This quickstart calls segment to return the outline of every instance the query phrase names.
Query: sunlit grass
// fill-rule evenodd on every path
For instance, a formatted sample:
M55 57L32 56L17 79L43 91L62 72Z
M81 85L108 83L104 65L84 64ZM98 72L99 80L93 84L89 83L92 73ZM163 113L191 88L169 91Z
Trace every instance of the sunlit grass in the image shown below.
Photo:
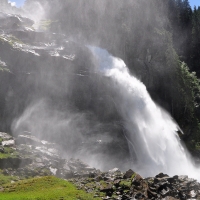
M89 194L84 191L80 190L77 189L73 184L61 179L55 177L49 176L47 177L35 178L17 182L12 184L3 185L3 190L0 194L0 199L3 200L91 200L93 199L100 200L100 198L95 198L94 199L93 194Z
M0 186L3 186L1 185L11 183L11 181L15 181L18 180L18 177L14 176L4 175L2 170L0 170Z

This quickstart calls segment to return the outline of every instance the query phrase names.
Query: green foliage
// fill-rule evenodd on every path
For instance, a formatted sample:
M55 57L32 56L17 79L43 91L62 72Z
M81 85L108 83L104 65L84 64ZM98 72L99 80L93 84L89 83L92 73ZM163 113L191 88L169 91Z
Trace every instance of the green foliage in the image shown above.
M50 176L48 177L44 177L25 180L16 182L16 183L11 184L3 185L3 190L4 191L0 192L0 196L2 200L38 200L60 200L58 199L67 200L84 200L101 199L99 198L94 198L92 194L88 194L85 192L81 190L77 190L75 186L72 184L64 180L54 177Z
M199 107L200 93L200 81L197 77L195 72L190 72L188 66L183 62L179 64L181 65L180 66L178 70L179 80L180 87L179 89L181 93L182 96L186 98L183 99L183 102L184 106L182 107L186 110L184 111L185 113L188 109L190 112L190 118L193 118L194 116L194 110Z
M178 84L179 82L177 93L180 99L179 100L179 105L177 105L179 118L179 122L182 127L184 131L186 136L185 136L189 143L190 140L195 140L196 142L200 141L200 125L199 121L200 117L199 113L200 93L200 81L197 77L195 72L190 72L188 67L185 62L180 62L178 67L177 70ZM190 138L188 141L188 137Z
M137 174L138 173L134 173L131 177L131 183L132 181L135 177Z
M120 186L123 188L130 188L131 186L131 179L125 179L127 180L123 180L120 182Z
M182 107L184 111L183 114L187 113L186 117L188 118L188 121L190 121L194 119L195 109L199 107L200 91L200 82L198 78L196 77L196 73L194 72L190 73L189 70L189 69L185 63L184 62L180 63L180 67L178 68L179 86L179 90L180 96L184 97L181 99L180 100L181 107Z
M51 25L53 22L54 21L48 20L41 20L39 24L39 29L40 29L44 31L46 31L50 29Z
M4 153L0 153L0 159L13 158L17 158L19 154L18 153L17 151L12 148L8 147L4 147Z
M4 184L5 184L11 183L11 181L18 181L18 177L14 176L10 176L4 175L2 170L0 170L0 186Z

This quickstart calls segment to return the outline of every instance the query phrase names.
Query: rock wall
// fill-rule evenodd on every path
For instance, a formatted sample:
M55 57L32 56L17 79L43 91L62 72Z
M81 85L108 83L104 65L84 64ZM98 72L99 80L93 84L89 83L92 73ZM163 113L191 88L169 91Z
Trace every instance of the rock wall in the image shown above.
M125 130L119 114L112 98L115 94L112 90L112 84L108 78L103 76L96 72L96 61L90 51L87 47L68 40L65 35L36 31L32 28L33 21L18 15L9 15L2 13L1 18L6 24L1 23L0 46L0 54L1 62L5 64L1 73L2 79L1 92L0 96L1 120L0 126L2 131L10 132L15 136L19 135L26 131L41 139L47 139L55 143L60 144L64 151L63 156L71 157L83 157L87 160L91 156L99 155L99 163L95 165L104 165L106 162L109 168L114 167L117 162L123 169L124 163L120 161L125 159L128 165L130 164L129 159L129 152L124 133Z

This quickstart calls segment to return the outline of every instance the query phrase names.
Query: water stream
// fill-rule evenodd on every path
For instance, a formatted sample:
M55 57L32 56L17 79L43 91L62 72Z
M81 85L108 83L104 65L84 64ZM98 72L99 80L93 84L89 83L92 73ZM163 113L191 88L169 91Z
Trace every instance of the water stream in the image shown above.
M199 170L195 168L187 150L182 145L180 139L177 133L179 127L169 114L159 106L155 104L148 93L144 84L136 78L130 74L128 69L124 61L111 55L105 50L95 47L90 47L96 58L100 73L104 73L104 76L110 77L115 85L115 89L118 95L114 100L117 108L124 120L124 125L126 129L126 137L128 141L130 152L134 152L137 162L133 159L132 168L144 176L153 176L161 172L171 175L181 175L186 174L199 180L200 180L200 175Z

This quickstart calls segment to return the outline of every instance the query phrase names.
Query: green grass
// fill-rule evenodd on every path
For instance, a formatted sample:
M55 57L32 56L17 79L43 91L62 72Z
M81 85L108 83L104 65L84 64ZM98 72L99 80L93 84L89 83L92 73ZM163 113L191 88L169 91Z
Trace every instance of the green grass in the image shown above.
M73 184L61 179L51 176L46 176L48 177L35 178L17 182L12 184L3 185L4 191L0 193L0 199L3 200L91 200L93 199L100 200L100 198L95 198L94 199L93 194L89 194L81 190L76 189L76 188Z
M49 29L51 25L52 21L50 20L41 20L39 24L39 28L42 30L44 30L44 31Z
M12 182L10 181L17 181L18 179L19 178L15 176L11 176L5 175L2 173L2 170L0 170L0 186L4 185L2 184L7 184Z
M129 179L127 180L123 180L120 182L120 186L124 188L130 188L131 186L131 180Z
M19 152L17 152L13 149L9 147L4 147L4 153L0 153L0 159L13 158L17 158L19 154L17 153Z

